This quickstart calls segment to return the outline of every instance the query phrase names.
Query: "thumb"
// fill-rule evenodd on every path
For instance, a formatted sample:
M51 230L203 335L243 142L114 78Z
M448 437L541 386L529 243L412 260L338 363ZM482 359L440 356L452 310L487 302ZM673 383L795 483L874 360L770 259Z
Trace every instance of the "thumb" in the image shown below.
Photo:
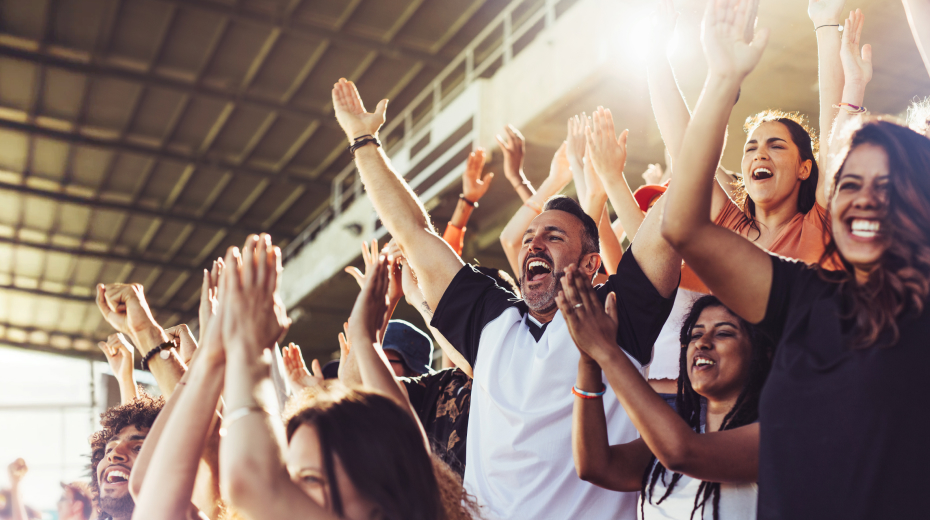
M605 303L605 313L615 322L617 321L616 304L616 295L613 291L607 297Z
M618 138L618 145L619 145L624 149L626 149L629 132L629 130L625 129L620 135Z
M318 359L313 359L311 365L312 375L316 377L323 377L322 368L320 363Z
M494 178L494 174L493 172L489 172L482 178L482 182L486 184L490 183L490 181Z
M759 51L757 51L761 56L761 53L767 45L770 34L769 28L764 28L757 30L750 45Z
M388 104L388 99L382 99L378 104L376 108L374 113L384 119L386 113L386 109Z
M870 44L866 44L862 46L861 52L862 60L870 64L872 63L872 49Z
M344 361L349 351L348 347L344 333L338 333L338 337L340 349L340 360Z

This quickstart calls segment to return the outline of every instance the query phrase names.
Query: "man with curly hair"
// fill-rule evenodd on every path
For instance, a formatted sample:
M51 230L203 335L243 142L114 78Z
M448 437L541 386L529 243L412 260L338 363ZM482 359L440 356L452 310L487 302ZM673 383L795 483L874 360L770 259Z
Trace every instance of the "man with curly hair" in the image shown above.
M114 407L106 411L101 417L102 430L95 432L91 437L91 461L92 475L91 486L97 499L100 520L129 520L132 516L135 503L129 491L129 478L137 457L141 451L143 442L165 403L162 397L155 398L143 393L125 405Z

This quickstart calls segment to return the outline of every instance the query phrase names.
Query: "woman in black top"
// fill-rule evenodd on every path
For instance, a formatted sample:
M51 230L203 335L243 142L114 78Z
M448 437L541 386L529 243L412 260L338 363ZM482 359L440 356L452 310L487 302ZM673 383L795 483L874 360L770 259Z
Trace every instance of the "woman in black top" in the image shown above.
M748 21L748 0L726 0L722 16L711 16L703 34L710 70L704 92L686 134L675 182L668 191L662 232L711 290L734 312L772 334L778 345L760 406L759 519L837 518L911 518L926 513L926 473L930 460L930 415L921 404L930 356L930 316L925 309L930 289L930 140L906 128L887 122L870 122L854 133L840 157L829 204L832 227L827 253L839 252L844 270L824 271L770 255L710 221L711 179L717 166L730 107L741 82L760 59L765 35L748 45L741 38ZM761 154L757 159L762 166L768 158Z

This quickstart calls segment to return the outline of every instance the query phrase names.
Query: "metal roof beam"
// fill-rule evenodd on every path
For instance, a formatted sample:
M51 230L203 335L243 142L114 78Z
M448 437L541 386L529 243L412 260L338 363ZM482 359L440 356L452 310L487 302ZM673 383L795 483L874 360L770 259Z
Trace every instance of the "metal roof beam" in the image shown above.
M224 218L199 217L155 208L149 208L135 204L115 202L75 195L64 192L47 190L25 185L8 183L0 181L0 191L9 191L51 200L58 202L75 204L92 208L116 211L190 224L200 225L204 224L219 227L223 227L246 233L260 233L265 231L258 228L238 225L233 225ZM283 234L283 231L275 234ZM291 239L294 235L288 235Z
M89 351L78 350L73 348L63 349L48 345L40 345L29 343L16 342L5 339L0 339L0 347L7 347L36 352L47 353L85 360L106 362L106 358L100 350L96 353ZM61 335L56 333L55 335Z
M205 157L182 153L162 148L158 149L132 143L122 140L110 140L86 135L76 132L68 132L45 127L39 125L4 119L0 119L0 127L33 135L38 135L57 140L83 145L108 149L128 153L151 156L161 159L175 161L186 164L193 164L199 167L210 167L230 170L237 174L242 174L260 178L269 178L322 189L330 190L330 183L323 181L281 172L257 169L236 164L228 159L213 157Z
M0 285L0 291L9 291L18 292L35 296L45 297L82 303L96 303L96 296L85 296L39 289L29 288L6 284ZM191 311L176 307L162 307L150 305L150 309L157 314L173 314L171 313L182 314L188 313ZM25 327L14 327L22 329Z
M0 244L6 244L14 246L36 249L48 252L54 252L109 261L122 262L127 262L183 271L189 271L198 267L193 265L174 261L166 261L143 257L136 255L115 253L72 248L51 244L35 243L7 237L0 237Z
M367 51L375 51L384 56L395 59L420 60L440 68L446 65L446 60L433 54L398 44L387 44L375 38L354 35L336 30L315 26L292 24L288 17L255 11L202 0L157 0L163 3L212 12L240 22L270 29L279 28L284 35L316 39L328 39L335 45Z
M337 124L330 114L324 114L323 110L299 106L292 106L282 102L264 99L244 92L231 91L200 82L193 83L159 74L151 71L144 72L113 65L98 63L89 63L61 57L45 51L28 50L6 44L0 44L0 56L21 60L92 76L109 77L142 84L146 86L166 88L190 95L215 99L226 102L232 102L239 106L255 108L263 110L280 111L285 116L299 115L305 118L320 118L326 120L326 125L335 127Z

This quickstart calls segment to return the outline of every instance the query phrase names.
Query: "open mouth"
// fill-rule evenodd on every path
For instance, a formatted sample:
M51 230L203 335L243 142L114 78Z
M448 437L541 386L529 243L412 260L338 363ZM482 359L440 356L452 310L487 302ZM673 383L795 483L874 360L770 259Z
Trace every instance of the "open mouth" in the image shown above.
M105 482L109 484L118 484L127 483L129 478L129 473L117 468L112 469L108 469L104 476Z
M866 239L874 239L880 235L881 227L881 221L876 219L851 218L847 223L850 229L850 233L855 237Z
M773 173L770 169L763 167L759 167L752 171L752 176L751 174L753 180L758 181L765 180L773 177Z
M699 371L708 370L715 366L716 362L709 358L701 356L697 356L694 360L692 367L692 371Z
M548 275L552 273L552 268L550 264L544 260L537 258L529 260L525 268L526 278L527 282L535 282L543 280Z

